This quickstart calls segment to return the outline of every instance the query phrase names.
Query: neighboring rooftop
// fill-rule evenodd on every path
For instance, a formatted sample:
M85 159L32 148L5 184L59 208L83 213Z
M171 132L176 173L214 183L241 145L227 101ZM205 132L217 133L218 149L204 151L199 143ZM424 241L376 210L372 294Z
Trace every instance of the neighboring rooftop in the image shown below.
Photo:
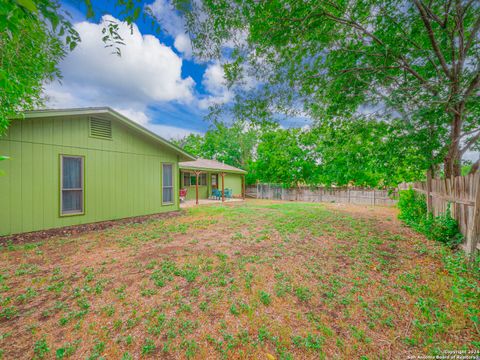
M194 161L190 161L180 162L179 165L180 169L195 170L218 170L226 172L241 173L246 173L246 171L229 165L223 163L215 160L203 159L200 158Z

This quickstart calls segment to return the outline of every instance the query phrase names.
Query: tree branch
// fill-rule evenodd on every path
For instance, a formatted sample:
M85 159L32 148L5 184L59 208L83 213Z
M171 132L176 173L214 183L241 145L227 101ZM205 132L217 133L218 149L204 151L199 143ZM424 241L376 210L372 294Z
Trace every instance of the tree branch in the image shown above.
M462 155L473 145L480 139L480 131L479 133L472 137L460 151L459 150L460 155Z
M459 139L464 137L467 136L471 135L477 132L478 131L480 131L480 128L477 128L477 129L466 132L459 136Z
M284 21L303 22L312 17L319 17L324 16L340 24L350 26L360 31L365 35L372 39L375 42L385 48L385 45L383 41L360 24L358 22L348 19L343 18L336 16L329 12L322 9L317 13L312 12L306 16L302 18L283 18ZM401 64L404 69L420 81L424 85L427 90L431 91L434 95L438 95L438 91L424 78L416 71L413 69L407 59L403 55L399 54L396 57L395 61ZM388 49L385 50L388 52Z
M426 12L431 19L437 23L443 28L445 27L444 22L429 8L431 7L424 6Z
M346 73L360 71L375 71L380 70L395 69L399 69L403 67L399 66L381 66L379 67L361 67L346 69L340 71L340 73Z
M477 34L480 29L480 16L479 16L476 21L473 27L472 28L470 35L466 43L463 51L465 56L474 42L476 38Z
M475 90L480 86L480 71L478 71L476 75L472 80L470 84L464 93L462 102L465 102L467 99L473 92Z
M480 166L480 157L476 162L472 164L472 168L470 170L469 175L474 174L477 172Z
M435 38L435 36L429 20L427 12L423 4L418 0L413 0L420 13L421 18L427 30L428 35L432 46L436 55L440 62L441 66L448 78L452 79L452 76L445 59L441 51Z
M453 0L450 0L446 3L445 8L445 12L443 24L443 28L445 28L448 22L448 18L452 1Z

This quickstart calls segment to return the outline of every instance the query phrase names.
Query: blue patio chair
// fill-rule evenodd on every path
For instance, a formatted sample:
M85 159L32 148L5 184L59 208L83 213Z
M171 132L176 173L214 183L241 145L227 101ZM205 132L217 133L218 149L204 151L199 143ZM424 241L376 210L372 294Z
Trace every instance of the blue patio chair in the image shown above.
M228 188L224 190L225 196L227 198L232 198L233 193L232 189Z
M219 199L221 199L222 195L221 191L217 189L212 189L212 197L218 200Z

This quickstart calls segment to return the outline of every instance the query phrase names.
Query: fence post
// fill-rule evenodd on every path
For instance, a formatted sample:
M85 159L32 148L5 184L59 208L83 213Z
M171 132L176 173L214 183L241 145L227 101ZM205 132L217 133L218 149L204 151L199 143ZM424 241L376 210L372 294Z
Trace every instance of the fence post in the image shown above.
M467 243L466 249L469 254L471 259L473 260L476 251L477 245L480 241L480 182L477 186L475 198L474 209L472 218L473 222L471 228L471 230L467 232L471 236L467 236Z
M428 169L427 174L427 184L426 182L427 188L427 210L429 213L433 213L432 204L432 199L431 195L432 187L432 173L431 169Z
M376 204L376 191L374 187L373 192L373 206L377 205Z

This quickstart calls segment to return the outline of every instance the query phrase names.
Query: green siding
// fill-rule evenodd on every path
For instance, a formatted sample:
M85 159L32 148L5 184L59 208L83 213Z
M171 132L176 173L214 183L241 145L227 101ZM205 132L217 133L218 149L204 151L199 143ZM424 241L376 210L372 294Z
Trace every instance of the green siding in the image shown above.
M0 178L0 235L4 235L107 220L178 210L178 157L175 152L119 122L112 119L113 140L106 140L89 137L89 122L86 116L42 118L13 121L6 135L0 138L0 154L9 156L10 160L0 162L0 168L5 173ZM85 215L60 216L60 154L71 155L80 155L85 157ZM162 206L161 167L162 162L172 163L174 172L174 204Z
M229 188L233 190L233 196L236 197L240 197L242 193L242 176L244 175L237 174L227 173L224 178L225 184L225 188ZM221 190L221 177L219 180L220 184L219 185Z

